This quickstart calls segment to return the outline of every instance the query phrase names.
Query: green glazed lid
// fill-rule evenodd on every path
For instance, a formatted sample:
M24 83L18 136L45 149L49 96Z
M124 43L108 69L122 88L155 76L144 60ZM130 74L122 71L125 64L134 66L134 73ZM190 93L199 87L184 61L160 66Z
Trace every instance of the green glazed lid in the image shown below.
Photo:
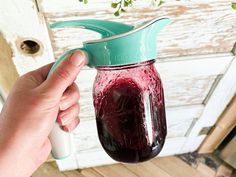
M88 65L91 67L104 66L113 66L131 64L150 60L155 59L157 54L156 49L156 45L157 35L160 30L171 22L169 18L159 18L154 20L146 22L141 24L136 27L116 22L101 20L77 20L58 22L50 25L50 28L73 27L79 27L83 28L97 32L101 34L101 39L96 40L92 40L83 42L83 47L79 48L73 49L64 53L56 62L53 70L54 70L59 63L69 54L77 50L82 50L87 52L89 61Z

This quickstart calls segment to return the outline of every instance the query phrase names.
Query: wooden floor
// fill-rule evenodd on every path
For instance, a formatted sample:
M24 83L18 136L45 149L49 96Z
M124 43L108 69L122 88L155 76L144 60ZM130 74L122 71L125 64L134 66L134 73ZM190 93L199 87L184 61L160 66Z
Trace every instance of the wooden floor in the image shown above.
M210 167L205 164L200 162L196 165L190 165L182 160L178 157L174 156L158 158L147 162L133 165L127 164L117 164L97 167L71 171L63 172L59 172L55 163L49 162L44 164L34 173L32 177L231 177L235 176L232 173L233 169L226 164L222 163L215 169Z

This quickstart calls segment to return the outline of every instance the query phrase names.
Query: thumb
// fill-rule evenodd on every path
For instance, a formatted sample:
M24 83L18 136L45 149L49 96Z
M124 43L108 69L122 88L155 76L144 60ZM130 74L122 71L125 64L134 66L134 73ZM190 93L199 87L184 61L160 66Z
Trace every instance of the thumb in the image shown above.
M73 83L82 67L87 64L86 54L84 52L80 51L77 51L73 53L65 58L58 66L54 71L47 79L43 84L44 84L44 88L46 92L50 95L51 92L54 95L62 96L63 93L67 88L69 86Z

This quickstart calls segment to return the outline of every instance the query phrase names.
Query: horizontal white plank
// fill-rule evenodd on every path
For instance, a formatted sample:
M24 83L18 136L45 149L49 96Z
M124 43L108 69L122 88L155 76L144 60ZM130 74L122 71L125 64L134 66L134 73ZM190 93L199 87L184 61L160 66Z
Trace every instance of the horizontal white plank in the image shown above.
M166 141L162 150L159 155L160 157L165 156L178 154L182 153L181 150L181 149L184 144L186 140L186 137L178 137L174 138L166 139Z
M77 155L75 154L71 154L70 156L62 160L56 160L57 165L60 171L73 170L78 169L78 165L79 167L77 160Z
M181 152L185 153L190 152L196 151L199 147L203 141L206 137L208 135L201 135L199 136L194 137L192 135L190 139L190 136L187 138L185 143L181 150Z
M166 75L169 77L192 76L197 77L223 74L228 69L230 62L234 59L234 55L231 53L222 53L220 54L196 55L194 56L177 57L173 58L166 58L161 60L157 60L156 64L155 65L158 71L162 77L166 77Z
M65 170L71 170L79 168L95 167L93 166L112 164L117 162L110 158L102 148L103 147L98 147L100 148L85 151L76 153L67 159L57 161L58 166L60 170L64 171ZM164 156L182 153L181 151L181 147L183 146L186 139L185 137L178 137L180 138L175 138L167 139L164 146L162 150L158 156Z
M236 18L236 11L231 9L231 2L226 0L213 0L207 1L203 0L181 1L166 1L162 8L158 9L150 6L151 0L145 3L139 2L119 18L115 17L113 14L114 10L110 6L111 0L91 0L88 4L84 5L77 0L60 1L60 3L56 0L37 0L41 11L45 16L49 23L59 21L77 19L98 19L113 20L130 24L136 24L162 16L168 16L172 19L173 23L163 30L159 35L157 42L158 43L157 50L158 56L161 58L173 56L172 57L187 55L194 55L226 52L230 52L235 41L236 30L231 30L236 28L235 24ZM83 41L87 41L89 39L99 38L99 35L96 35L77 28L65 29L53 29L52 36L56 57L68 48L72 48L79 47Z
M61 171L86 168L91 167L103 165L112 164L117 163L117 162L110 158L102 148L102 147L99 148L85 151L73 154L73 155L66 159L57 161L58 166ZM182 137L167 139L163 148L157 158L160 157L164 156L181 154L196 151L199 146L202 142L206 136L202 135L197 137L192 137L191 142L189 142L188 147L187 149L183 148L182 148L187 140L187 137Z
M167 108L166 112L167 126L167 138L184 137L188 132L195 120L195 118L199 117L201 115L204 108L204 106L202 105L195 105L191 106L179 107Z
M182 120L188 120L188 119L192 120L192 119L200 116L201 115L204 108L204 106L202 105L192 105L188 106L172 107L166 109L166 117L171 121L170 124L174 122L180 122Z

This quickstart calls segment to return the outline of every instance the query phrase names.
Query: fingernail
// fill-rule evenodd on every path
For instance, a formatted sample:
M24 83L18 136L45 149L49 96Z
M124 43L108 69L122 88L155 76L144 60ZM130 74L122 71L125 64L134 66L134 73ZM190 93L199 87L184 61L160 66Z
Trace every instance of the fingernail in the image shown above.
M69 128L65 126L64 128L63 126L63 130L67 132L70 132L70 129Z
M63 116L58 118L59 119L59 123L61 123L61 125L66 125L68 121L69 122L71 119L72 118L65 115L61 115Z
M87 64L86 63L86 54L84 52L80 51L77 51L73 53L69 59L70 63L75 66L77 67L83 65Z
M57 121L60 125L64 125L65 121L64 119L65 115L65 113L63 112L61 113L59 113L57 120Z
M64 125L63 124L62 118L58 118L57 121L60 125Z

